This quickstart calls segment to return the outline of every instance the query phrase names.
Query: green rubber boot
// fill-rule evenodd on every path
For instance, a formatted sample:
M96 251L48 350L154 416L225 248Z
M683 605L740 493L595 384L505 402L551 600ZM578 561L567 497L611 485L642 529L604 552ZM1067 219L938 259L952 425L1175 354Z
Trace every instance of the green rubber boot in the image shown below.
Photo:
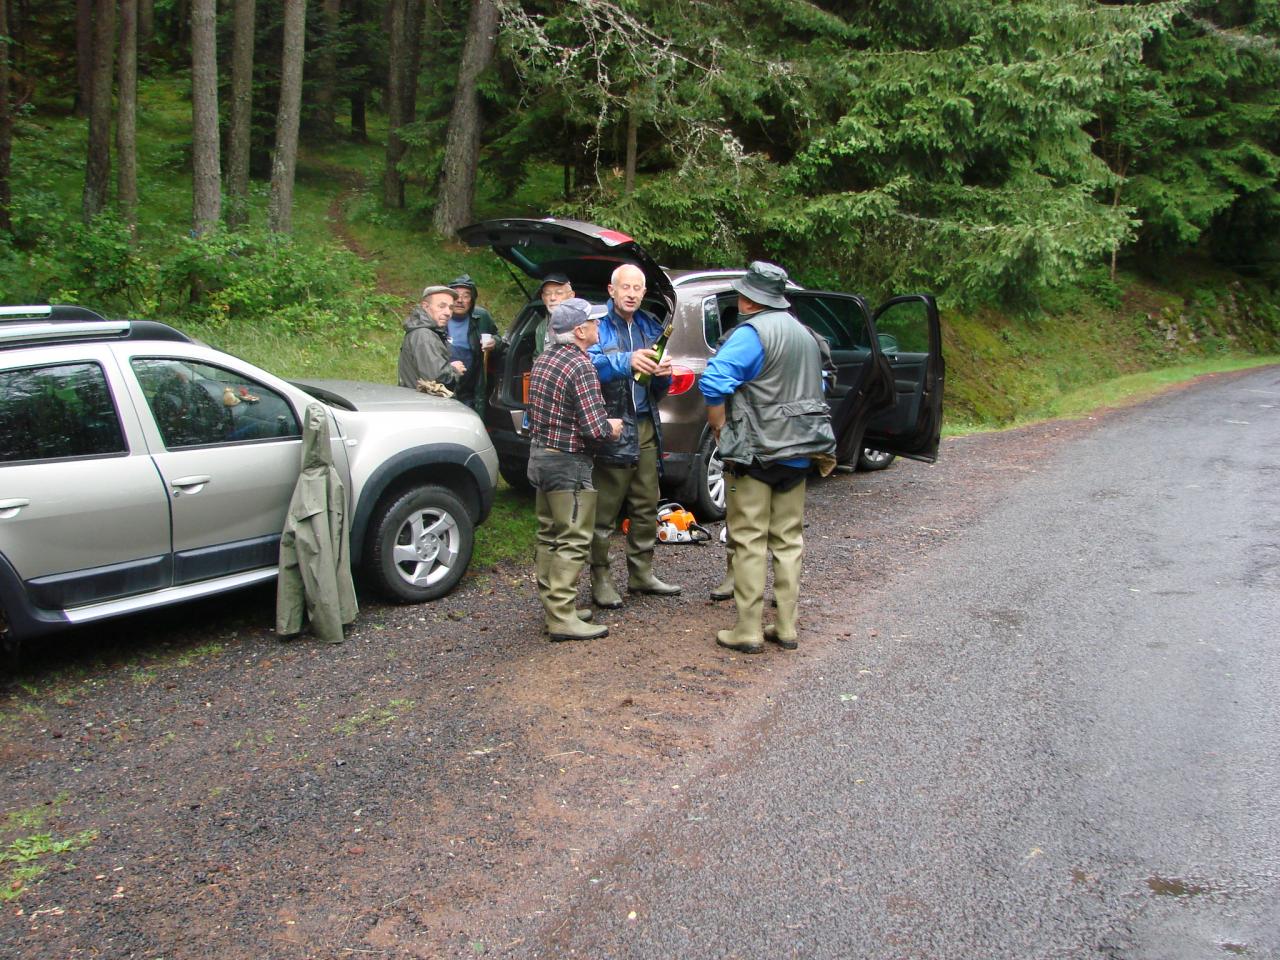
M551 641L586 640L607 636L609 628L598 625L589 625L579 618L575 606L578 580L588 555L595 512L596 493L590 490L548 492L545 496L554 525L561 535L555 551L549 551L546 566L546 590L542 595L546 616L546 627Z

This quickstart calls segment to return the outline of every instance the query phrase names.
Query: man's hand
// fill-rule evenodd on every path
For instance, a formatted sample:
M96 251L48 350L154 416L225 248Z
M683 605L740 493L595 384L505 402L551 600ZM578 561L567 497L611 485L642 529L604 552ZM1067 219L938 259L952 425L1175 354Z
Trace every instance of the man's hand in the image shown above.
M464 375L467 369L466 365L462 361L456 360L451 362L451 365L458 375Z
M651 348L643 348L632 352L631 357L631 366L633 371L637 373L654 374L658 369L658 365L655 361L656 351Z
M725 407L723 403L716 405L709 405L706 407L708 424L718 443L721 430L726 422Z
M670 357L664 354L662 358L657 364L654 375L658 377L669 377L672 373L672 363Z
M607 421L610 427L612 439L617 440L621 435L623 427L623 419L609 418Z

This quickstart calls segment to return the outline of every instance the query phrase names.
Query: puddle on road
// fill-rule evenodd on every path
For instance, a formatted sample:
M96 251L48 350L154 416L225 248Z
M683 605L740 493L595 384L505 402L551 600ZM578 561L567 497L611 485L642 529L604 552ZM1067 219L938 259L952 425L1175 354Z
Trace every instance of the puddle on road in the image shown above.
M1196 882L1180 878L1170 878L1158 876L1151 876L1146 881L1148 886L1156 895L1177 897L1181 898L1199 896L1215 892L1214 888L1209 884L1201 882Z

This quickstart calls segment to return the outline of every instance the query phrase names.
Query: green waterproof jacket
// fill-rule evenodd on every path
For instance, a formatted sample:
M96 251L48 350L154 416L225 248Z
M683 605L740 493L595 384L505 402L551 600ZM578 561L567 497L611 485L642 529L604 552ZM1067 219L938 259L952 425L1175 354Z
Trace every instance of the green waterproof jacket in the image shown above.
M356 596L350 567L349 524L344 486L333 464L328 415L323 406L315 402L306 408L302 448L302 469L289 506L280 545L276 630L282 637L300 633L306 617L318 639L330 644L343 641L343 625L353 622L358 611Z

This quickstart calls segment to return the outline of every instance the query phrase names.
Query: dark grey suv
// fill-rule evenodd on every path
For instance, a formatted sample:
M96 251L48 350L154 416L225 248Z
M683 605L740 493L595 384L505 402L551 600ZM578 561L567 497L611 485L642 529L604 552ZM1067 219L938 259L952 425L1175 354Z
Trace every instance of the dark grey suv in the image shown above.
M551 218L490 220L463 228L459 236L471 246L487 246L519 270L518 280L529 302L510 326L507 351L498 359L485 422L497 450L501 473L511 486L526 487L527 431L523 426L527 379L534 353L534 333L544 309L535 295L542 278L556 272L568 275L578 296L604 303L610 275L619 264L632 263L643 269L648 287L644 308L660 319L675 318L668 351L675 367L670 392L659 408L663 433L663 485L666 495L689 506L700 520L720 519L724 510L724 480L715 442L705 423L705 406L696 383L717 345L737 321L737 295L730 285L743 270L665 270L630 236L594 224ZM928 461L936 459L941 427L944 374L939 317L934 298L925 294L895 297L872 311L859 295L796 289L787 293L797 317L828 340L839 373L830 394L840 462L854 464L863 456L871 468L887 465L890 454ZM879 456L864 455L864 447L876 451Z

